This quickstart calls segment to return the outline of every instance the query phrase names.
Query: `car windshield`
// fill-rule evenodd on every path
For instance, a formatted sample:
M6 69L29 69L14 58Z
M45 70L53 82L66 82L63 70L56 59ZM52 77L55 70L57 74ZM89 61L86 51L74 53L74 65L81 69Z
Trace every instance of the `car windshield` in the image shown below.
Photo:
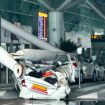
M64 62L68 61L68 59L67 55L60 55L58 56L56 61L59 61L63 63Z

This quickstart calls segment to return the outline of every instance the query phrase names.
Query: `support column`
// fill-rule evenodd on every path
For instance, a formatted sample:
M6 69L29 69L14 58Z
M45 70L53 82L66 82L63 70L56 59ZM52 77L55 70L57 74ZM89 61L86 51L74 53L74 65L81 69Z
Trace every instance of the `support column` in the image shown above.
M63 12L49 12L49 32L48 39L49 43L50 43L58 47L60 47L61 43L61 40L64 40L64 25Z

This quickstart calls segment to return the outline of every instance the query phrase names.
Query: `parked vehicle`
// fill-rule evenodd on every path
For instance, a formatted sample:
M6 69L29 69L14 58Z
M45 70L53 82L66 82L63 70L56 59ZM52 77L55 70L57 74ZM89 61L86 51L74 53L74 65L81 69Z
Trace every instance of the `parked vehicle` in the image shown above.
M103 64L99 63L98 62L99 71L98 76L100 77L97 77L101 80L104 80L105 82L105 69Z
M15 89L19 92L19 97L21 97L27 99L31 99L29 98L36 99L62 99L66 97L70 92L70 88L67 81L65 76L63 75L62 71L55 71L51 69L53 68L46 68L46 65L43 65L42 67L42 63L40 67L38 63L37 65L35 64L30 65L32 64L25 64L26 66L25 70L25 74L20 78L15 78L17 77L13 74L14 85Z
M82 82L86 79L92 79L92 81L97 81L101 80L101 75L103 71L102 72L102 67L98 67L100 66L95 62L94 62L90 59L87 58L83 56L78 56L78 59L80 63L79 62L80 72L80 81ZM79 71L78 73L76 73L75 77L78 81L79 75Z
M58 54L56 57L55 62L54 60L55 64L59 63L60 64L60 68L58 65L58 69L60 69L64 71L65 71L65 73L68 78L70 82L75 82L75 71L78 71L79 68L78 65L79 67L78 62L75 56L77 54L71 53L65 53L63 54Z
M79 69L80 71L80 80L81 84L84 80L88 79L92 79L92 81L98 81L103 79L104 81L105 79L105 70L103 66L99 65L98 64L98 63L92 61L92 60L85 57L81 55L77 56L76 54L68 53L70 54L64 53L66 54L61 54L57 55L56 60L55 58L55 63L58 62L60 63L60 69L65 71L67 76L68 77L70 82L77 82L79 79Z

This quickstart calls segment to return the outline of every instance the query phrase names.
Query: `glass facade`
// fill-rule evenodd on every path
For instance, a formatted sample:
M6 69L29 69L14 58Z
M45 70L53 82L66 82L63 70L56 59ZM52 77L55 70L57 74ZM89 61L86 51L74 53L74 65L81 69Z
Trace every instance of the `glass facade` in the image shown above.
M72 30L76 31L80 31L83 30L87 32L90 32L95 29L104 29L105 25L105 20L98 15L95 11L90 8L86 2L86 0L80 4L79 5L74 7L70 9L66 9L68 10L64 11L64 15L65 29L68 31L72 31ZM105 9L105 5L104 1L100 0L95 0L95 1L99 7L100 6L101 6L101 10L104 10Z
M0 13L2 17L12 22L15 21L17 21L24 25L33 26L35 25L35 19L37 19L37 12L40 11L44 12L48 12L49 11L38 3L33 0L1 0L0 3Z
M49 10L45 8L45 7L41 5L35 0L1 0L0 5L0 13L2 17L12 22L15 21L17 21L21 23L21 24L28 25L33 27L33 30L38 30L34 28L37 27L37 14L39 11L48 13L49 11ZM104 29L105 25L105 20L101 18L98 14L91 9L86 2L86 0L77 6L73 7L70 9L65 10L64 13L65 30L68 31L76 30L75 31L81 30L90 31L94 29ZM61 5L64 1L65 0L55 0L51 1L45 0L47 3L49 5L54 8L56 8ZM105 5L104 0L95 0L95 2L99 5L97 6L101 6L102 11L103 10L105 9Z

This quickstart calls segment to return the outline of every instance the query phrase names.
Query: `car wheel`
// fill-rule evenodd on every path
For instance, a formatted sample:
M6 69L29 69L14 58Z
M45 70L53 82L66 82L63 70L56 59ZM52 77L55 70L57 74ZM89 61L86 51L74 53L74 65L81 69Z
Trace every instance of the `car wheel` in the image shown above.
M60 100L60 101L64 101L67 105L69 104L69 95L66 95L65 98L61 99Z
M93 72L93 74L92 78L93 82L96 82L97 80L96 72Z
M98 71L97 77L97 81L100 81L101 80L100 73Z
M17 92L19 95L20 91L20 90L18 86L17 87Z
M77 77L75 80L76 85L78 82L79 84L79 79Z

